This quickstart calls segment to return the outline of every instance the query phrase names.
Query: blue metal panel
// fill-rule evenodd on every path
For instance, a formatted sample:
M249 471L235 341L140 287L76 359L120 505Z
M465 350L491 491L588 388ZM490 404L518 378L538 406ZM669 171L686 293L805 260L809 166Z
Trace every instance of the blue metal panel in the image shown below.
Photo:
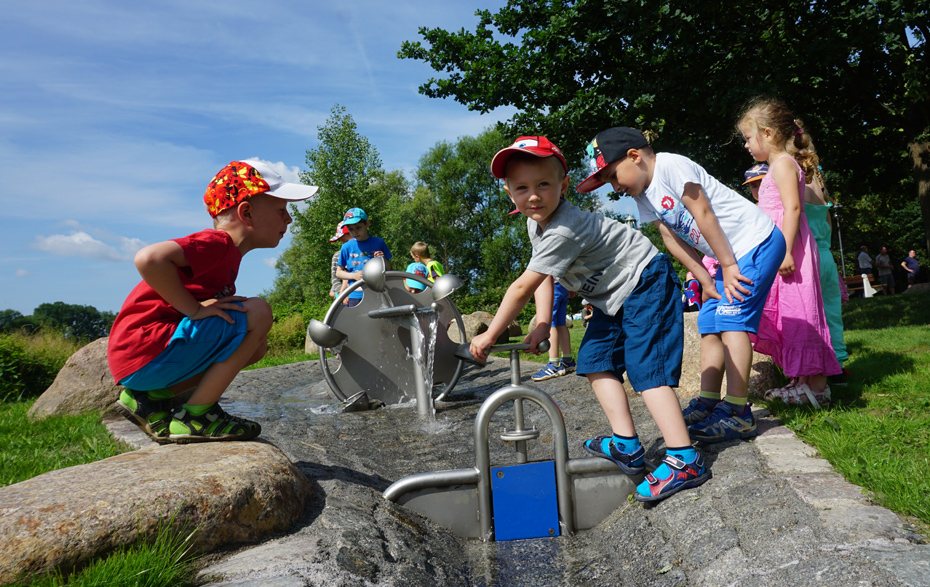
M554 461L545 461L491 469L491 477L495 540L513 540L555 536L560 535Z

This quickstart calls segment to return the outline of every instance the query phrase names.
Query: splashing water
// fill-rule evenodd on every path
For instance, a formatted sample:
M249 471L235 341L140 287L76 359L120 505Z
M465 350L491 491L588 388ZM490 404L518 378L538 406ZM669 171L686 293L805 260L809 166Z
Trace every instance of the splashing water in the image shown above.
M414 349L412 348L408 349L408 358L416 362L420 368L420 371L423 375L423 383L427 391L430 407L428 421L432 422L435 421L435 406L432 400L432 356L425 357L424 352L428 347L429 343L426 338L420 319L416 314L412 318L413 326L419 335L418 338L420 342L419 348Z

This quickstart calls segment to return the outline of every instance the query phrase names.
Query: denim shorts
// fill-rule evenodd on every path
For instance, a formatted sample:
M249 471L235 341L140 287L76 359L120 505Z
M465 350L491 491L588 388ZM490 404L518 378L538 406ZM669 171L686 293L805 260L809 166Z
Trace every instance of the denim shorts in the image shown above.
M732 304L728 301L724 292L723 279L723 271L718 269L715 278L716 290L722 296L720 300L709 298L702 307L698 316L698 329L700 334L712 334L740 331L757 333L769 291L777 275L786 253L786 243L782 232L776 226L770 236L756 247L737 260L740 272L744 276L753 281L752 285L743 284L752 293L741 302L734 297Z
M568 294L568 290L560 284L556 282L554 289L553 310L551 322L551 327L566 326L566 321Z
M681 303L681 285L666 254L657 254L642 273L638 285L624 302L618 314L611 316L595 307L583 338L577 360L577 375L611 372L621 381L625 372L634 390L638 392L666 385L674 387L678 386L682 367L683 343L683 317Z
M241 344L247 332L247 317L245 312L227 311L228 315L234 319L233 325L217 316L195 321L185 318L178 325L165 350L146 365L120 381L120 384L137 391L147 391L165 388L190 378L204 371L212 364L227 360Z

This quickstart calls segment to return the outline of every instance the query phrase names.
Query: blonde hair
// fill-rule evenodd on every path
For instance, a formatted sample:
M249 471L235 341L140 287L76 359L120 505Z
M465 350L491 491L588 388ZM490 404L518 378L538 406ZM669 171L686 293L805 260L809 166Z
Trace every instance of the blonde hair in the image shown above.
M743 110L737 125L738 132L744 124L757 131L768 130L772 132L772 142L781 147L798 162L805 174L808 184L812 180L816 172L819 160L810 135L805 129L801 119L795 117L783 102L776 99L757 97L751 100Z
M429 252L428 245L421 241L419 241L413 244L410 251L411 255L415 255L421 257L429 258Z

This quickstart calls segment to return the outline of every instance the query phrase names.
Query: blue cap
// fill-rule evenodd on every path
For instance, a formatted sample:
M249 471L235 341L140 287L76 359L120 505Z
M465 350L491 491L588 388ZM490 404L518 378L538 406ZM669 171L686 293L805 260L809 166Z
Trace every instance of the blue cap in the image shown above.
M756 164L746 171L744 174L745 179L744 184L754 181L761 180L768 173L769 169L768 165L764 164Z
M408 265L406 269L406 273L411 273L427 279L428 273L426 265L422 263L414 262ZM417 281L410 279L405 279L406 285L414 289L421 290L425 289L425 285Z
M350 208L345 214L343 220L343 225L350 225L355 224L361 221L367 221L368 217L364 210L360 208Z

